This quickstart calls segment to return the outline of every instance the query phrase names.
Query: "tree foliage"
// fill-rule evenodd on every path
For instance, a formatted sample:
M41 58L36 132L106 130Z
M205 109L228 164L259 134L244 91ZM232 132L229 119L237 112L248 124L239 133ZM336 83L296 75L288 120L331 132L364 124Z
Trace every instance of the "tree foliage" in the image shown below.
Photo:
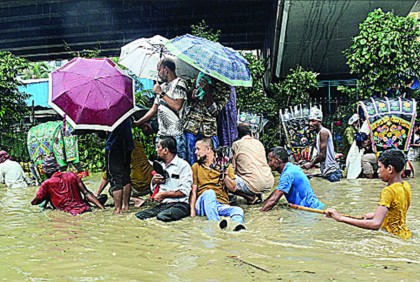
M45 62L29 62L28 67L28 68L24 70L22 75L22 79L33 79L48 78L49 74L52 70L52 68Z
M280 138L279 138L278 133L280 129L278 115L278 103L275 97L269 97L267 92L264 87L263 78L266 68L263 60L259 58L253 53L248 52L243 54L244 58L249 62L248 66L252 77L253 83L252 87L236 87L237 95L237 104L238 110L251 113L262 115L268 122L264 129L264 134L260 136L260 140L263 142L267 149L274 146L279 145Z
M296 69L290 69L290 73L279 83L271 84L272 91L276 93L275 98L280 109L281 108L285 108L294 105L303 104L307 104L310 99L310 93L316 89L318 89L318 82L317 77L319 74L312 71L306 70L301 67L302 66L297 66Z
M27 67L27 63L25 59L14 56L13 54L7 51L0 51L0 127L0 131L9 130L11 126L22 121L26 110L25 100L29 95L18 92L18 86L20 83L17 78L20 73Z
M27 62L25 59L17 57L8 51L0 51L0 148L8 151L15 159L22 160L27 158L28 154L26 148L26 135L19 126L22 124L27 109L25 100L29 95L18 92L18 87L20 83L17 78L27 66Z
M413 75L419 76L420 46L420 42L416 40L420 35L416 20L410 17L404 17L396 16L391 12L384 13L381 9L377 9L370 13L364 22L360 24L360 33L353 38L352 45L344 51L351 74L354 74L358 76L357 87L359 90L359 98L364 99L376 95L381 96L385 94L388 88L392 86L397 87L403 87L406 82L405 79ZM355 96L355 91L351 91L351 95Z
M217 30L215 31L209 27L205 21L206 20L202 20L201 22L196 25L191 25L191 31L192 35L198 36L205 39L216 42L218 43L221 32L221 30Z
M243 53L244 57L249 63L248 67L249 67L253 83L252 87L236 87L237 97L237 106L240 111L255 113L264 115L267 118L272 119L276 119L277 108L277 104L275 99L268 97L266 91L264 91L263 80L262 80L265 70L264 61L251 53Z
M64 41L64 47L67 52L73 57L93 58L98 58L102 52L100 46L99 46L94 49L84 49L80 51L74 51L66 41Z

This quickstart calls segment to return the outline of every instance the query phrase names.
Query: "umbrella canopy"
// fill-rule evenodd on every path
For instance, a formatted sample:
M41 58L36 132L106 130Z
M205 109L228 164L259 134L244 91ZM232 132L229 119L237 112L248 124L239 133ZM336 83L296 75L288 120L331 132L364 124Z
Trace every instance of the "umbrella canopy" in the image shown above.
M50 74L49 105L58 112L61 116L65 116L74 129L87 129L113 131L119 124L136 111L134 91L134 82L131 78L123 74L121 70L109 59L97 59L75 58L60 68Z
M150 38L140 38L125 45L121 48L121 52L119 60L120 64L126 67L137 76L142 78L146 78L154 80L158 79L157 64L161 58L167 57L171 58L175 61L176 67L176 75L184 79L189 79L194 78L199 71L191 66L171 55L165 45L168 39L160 35L156 35Z
M193 66L203 72L229 85L236 86L244 86L248 87L252 86L252 80L248 66L248 62L244 59L240 53L231 48L225 47L219 43L214 42L188 34L169 40L165 45L169 51L180 59Z

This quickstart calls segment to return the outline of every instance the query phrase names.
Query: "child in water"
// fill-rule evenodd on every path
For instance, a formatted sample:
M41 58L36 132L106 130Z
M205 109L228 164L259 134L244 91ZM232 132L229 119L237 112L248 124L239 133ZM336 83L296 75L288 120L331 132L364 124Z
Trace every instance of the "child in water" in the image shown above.
M378 206L375 213L369 213L364 215L364 219L360 220L347 217L342 215L334 209L328 207L326 216L334 219L339 222L343 222L361 228L377 230L381 228L403 239L410 239L411 233L406 224L406 216L411 200L411 189L410 184L402 180L401 174L406 162L405 155L400 151L393 148L382 153L378 160L378 175L380 179L389 184L381 192Z

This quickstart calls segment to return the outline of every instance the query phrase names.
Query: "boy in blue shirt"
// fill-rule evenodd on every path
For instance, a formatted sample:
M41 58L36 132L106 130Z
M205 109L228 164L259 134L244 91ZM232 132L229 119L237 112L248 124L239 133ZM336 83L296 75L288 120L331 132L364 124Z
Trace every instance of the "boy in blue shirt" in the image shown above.
M281 174L279 182L276 188L264 202L261 211L269 211L275 206L284 194L289 203L311 208L322 209L326 206L322 202L318 200L313 191L308 178L298 166L288 162L289 155L285 149L281 147L274 147L268 155L268 163L272 170L277 171Z

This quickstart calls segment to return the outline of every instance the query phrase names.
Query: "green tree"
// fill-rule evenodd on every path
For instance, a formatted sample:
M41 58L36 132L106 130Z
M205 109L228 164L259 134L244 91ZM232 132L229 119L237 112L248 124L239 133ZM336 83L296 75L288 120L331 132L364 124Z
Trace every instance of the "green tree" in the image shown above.
M191 25L191 31L192 35L198 36L205 39L212 41L217 42L219 41L220 33L221 35L221 30L212 31L214 30L210 28L209 27L205 21L206 20L202 20L201 22L196 25Z
M11 125L18 123L23 119L26 109L25 99L29 96L18 91L18 86L20 84L17 78L27 66L26 60L15 56L11 53L7 51L0 51L0 127L1 131L9 129Z
M237 106L240 111L259 114L269 121L267 125L264 129L264 135L260 136L260 138L265 145L267 150L271 147L278 145L280 139L278 135L280 129L278 117L278 103L275 97L269 97L267 92L264 87L263 80L263 76L266 70L266 68L263 60L257 57L254 53L248 52L243 52L243 56L249 62L248 66L252 77L253 85L252 87L236 87L237 97Z
M265 71L265 68L263 60L258 58L252 53L247 52L243 53L244 57L248 62L248 66L250 71L253 83L252 87L236 87L237 97L237 108L243 111L261 114L273 121L276 120L278 108L277 101L273 98L268 97L267 92L264 90L263 81L262 79Z
M303 104L307 104L310 99L310 93L316 89L318 89L318 82L317 77L319 74L312 71L306 70L299 66L295 69L291 69L289 74L279 83L271 84L272 91L277 94L275 98L280 109L281 108L285 108L294 105Z
M344 51L351 74L358 75L357 88L359 91L359 99L365 99L371 96L376 95L382 96L386 93L386 89L392 86L397 87L403 86L407 82L403 79L412 75L419 76L420 46L420 42L415 39L420 36L420 32L416 20L410 17L404 17L396 16L391 12L384 13L381 9L377 9L370 13L364 22L360 24L360 33L353 38L352 45ZM355 89L352 89L349 94L355 98L356 93Z
M18 92L18 85L20 84L17 78L27 66L27 62L25 59L17 57L8 51L0 51L0 133L0 148L7 150L15 159L22 160L28 157L26 146L26 134L20 129L27 109L25 100L29 95Z
M80 51L74 51L66 41L64 41L64 47L67 52L73 57L93 58L95 58L99 57L102 51L101 50L100 46L94 49L84 49Z
M24 70L22 77L22 79L31 79L48 78L49 74L52 70L52 68L45 62L31 62L28 64L28 68Z

